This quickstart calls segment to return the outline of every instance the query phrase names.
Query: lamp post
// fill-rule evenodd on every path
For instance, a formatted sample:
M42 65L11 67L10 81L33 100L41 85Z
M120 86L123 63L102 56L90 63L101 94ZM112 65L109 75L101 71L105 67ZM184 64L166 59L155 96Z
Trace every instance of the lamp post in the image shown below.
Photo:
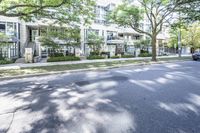
M178 52L180 58L181 56L181 50L182 52L181 47L181 29L179 29L178 38Z

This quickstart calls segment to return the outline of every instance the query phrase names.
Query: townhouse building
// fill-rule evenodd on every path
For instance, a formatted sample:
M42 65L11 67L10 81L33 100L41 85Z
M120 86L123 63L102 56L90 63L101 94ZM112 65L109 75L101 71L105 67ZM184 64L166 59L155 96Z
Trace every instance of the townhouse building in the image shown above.
M147 39L148 37L142 34L138 33L132 29L127 27L120 27L116 24L108 23L106 18L107 14L113 10L117 5L117 4L121 3L121 0L112 1L100 0L96 4L94 12L96 17L93 23L88 27L80 25L80 36L81 34L80 48L76 48L77 55L81 56L87 56L90 54L91 50L88 45L88 36L90 32L94 32L98 35L103 37L104 39L101 49L102 52L109 52L111 56L113 56L119 53L123 53L127 54L138 55L137 49L135 46L136 42L141 39ZM0 55L9 58L16 58L23 57L25 52L25 48L33 48L34 54L38 56L42 56L43 51L48 52L48 47L42 47L40 42L38 38L44 35L48 32L48 26L53 25L59 29L59 25L55 25L51 20L44 19L33 22L26 22L17 18L11 18L0 16L1 20L0 21L0 32L4 33L10 37L9 42L8 40L9 45L5 46L4 45L0 46ZM158 46L162 46L163 42L167 42L168 36L167 25L162 32L158 36ZM139 25L145 30L151 30L149 22L144 18L143 22ZM64 52L68 51L73 51L71 48L64 45L61 47ZM158 53L161 50L158 48ZM58 40L57 43L62 42Z

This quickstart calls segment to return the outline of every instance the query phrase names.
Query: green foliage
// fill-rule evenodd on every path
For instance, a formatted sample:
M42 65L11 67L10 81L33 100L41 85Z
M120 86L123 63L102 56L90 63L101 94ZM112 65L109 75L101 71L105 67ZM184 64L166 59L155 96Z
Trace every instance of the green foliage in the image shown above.
M110 52L101 52L101 55L110 55Z
M88 36L88 41L87 39L88 43L88 46L94 51L100 51L100 49L103 42L104 44L104 40L103 37L100 36L93 32L90 32Z
M74 28L58 27L60 28L56 27L51 26L51 27L48 28L46 35L43 35L40 39L41 44L44 46L50 47L55 49L60 48L60 47L59 43L60 42L61 43L62 43L62 45L70 46L75 47L79 47L81 43L80 42L81 37L80 36L80 29L78 28ZM55 42L55 39L60 40L57 42Z
M14 62L12 60L0 59L0 65L6 64L10 64Z
M71 56L65 56L61 57L52 57L48 58L47 62L54 62L67 61L78 61L81 59L79 57Z
M48 56L50 57L63 57L65 55L62 53L53 53Z
M60 22L64 23L73 24L70 22L80 22L80 20L83 20L83 22L87 23L91 20L90 19L94 17L93 12L93 6L95 5L95 1L93 0L0 0L0 15L12 17L18 17L23 18L23 19L28 21L35 18L39 19L43 17L48 18L54 19L56 23L57 22L60 23Z
M93 51L89 53L91 54L89 55L93 55L91 56L95 55L99 55L101 53L98 51Z
M153 55L149 53L142 53L137 56L142 57L151 57Z
M122 55L121 58L134 58L134 56L132 55Z
M115 59L120 58L120 56L113 56L110 58Z
M189 46L195 48L195 49L200 48L200 23L194 23L190 25L186 25L188 26L181 24L183 25L179 25L176 27L172 27L170 31L170 39L168 45L168 47L173 47L177 48L178 46L178 32L180 29L181 33L181 44L184 46Z
M90 55L90 56L86 58L89 60L102 59L106 59L104 57L96 55Z
M40 43L41 41L42 46L50 47L54 49L60 48L59 44L58 44L53 40L55 39L49 36L44 36L40 38Z
M183 14L184 14L183 17L183 21L189 22L200 21L200 1L198 0L189 0L187 1L191 1L185 5L187 6L180 6L178 10L180 12Z
M143 16L143 10L142 10L136 6L132 5L130 5L127 3L120 5L111 12L108 16L108 18L110 21L122 26L128 26L139 27L139 21L142 20Z
M0 33L0 45L7 45L8 44L9 38L6 34L2 33Z
M150 45L151 41L150 39L143 39L141 40L140 40L136 42L135 43L135 47L138 48L144 49L148 47Z

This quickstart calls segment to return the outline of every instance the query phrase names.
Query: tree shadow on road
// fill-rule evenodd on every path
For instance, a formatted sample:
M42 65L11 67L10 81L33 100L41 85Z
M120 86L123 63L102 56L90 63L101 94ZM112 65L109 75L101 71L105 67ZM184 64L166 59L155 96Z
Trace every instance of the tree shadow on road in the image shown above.
M191 69L194 66L184 66L184 64L172 64L151 66L132 68L116 69L100 72L96 71L84 73L56 75L14 80L10 81L0 82L0 128L0 132L23 132L27 133L44 132L69 132L84 133L91 132L104 133L138 132L145 133L154 132L171 133L192 132L196 133L200 130L200 126L196 124L200 122L200 90L199 75L195 75L196 71Z

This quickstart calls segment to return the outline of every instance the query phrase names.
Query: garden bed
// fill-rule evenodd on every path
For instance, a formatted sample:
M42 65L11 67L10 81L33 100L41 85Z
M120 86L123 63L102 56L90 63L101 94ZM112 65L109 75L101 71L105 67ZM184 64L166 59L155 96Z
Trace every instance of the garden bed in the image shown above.
M58 57L49 57L47 60L47 62L54 62L67 61L80 61L80 58L79 57L71 56L62 56Z

